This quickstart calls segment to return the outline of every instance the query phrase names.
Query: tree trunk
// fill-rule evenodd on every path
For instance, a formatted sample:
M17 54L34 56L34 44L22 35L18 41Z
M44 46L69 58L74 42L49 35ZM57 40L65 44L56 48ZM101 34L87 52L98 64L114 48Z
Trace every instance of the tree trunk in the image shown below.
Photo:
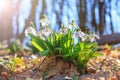
M22 34L19 36L20 41L22 42L25 36L25 34L24 33L26 28L30 26L30 22L33 22L34 24L35 18L36 7L38 3L38 0L32 0L32 7L31 12L29 17L26 21L25 23L25 27Z
M99 1L99 17L100 21L99 26L99 31L100 35L103 35L104 31L105 23L105 7L104 9L105 2L103 1Z
M7 2L3 5L5 6L0 6L0 41L6 40L10 40L13 36L13 31L12 24L12 20L14 11L13 4L13 0L9 0L11 1L5 1Z
M82 31L84 31L86 20L86 15L87 17L86 12L86 0L80 0L79 5L80 9L79 12L79 16L78 14L79 18L80 24L79 24Z

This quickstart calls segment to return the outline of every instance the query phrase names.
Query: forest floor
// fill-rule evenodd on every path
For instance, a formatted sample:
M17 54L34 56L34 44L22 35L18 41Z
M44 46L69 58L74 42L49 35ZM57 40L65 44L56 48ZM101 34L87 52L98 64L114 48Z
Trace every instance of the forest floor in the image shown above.
M10 53L6 53L6 51L1 49L0 52L0 80L120 80L120 48L118 48L112 49L107 46L102 46L102 50L100 52L104 55L101 57L90 59L87 65L88 74L83 74L79 73L76 66L68 63L64 61L63 60L60 56L42 57L39 56L35 54L32 54L28 51L21 52L17 54L17 56L15 56L15 54Z

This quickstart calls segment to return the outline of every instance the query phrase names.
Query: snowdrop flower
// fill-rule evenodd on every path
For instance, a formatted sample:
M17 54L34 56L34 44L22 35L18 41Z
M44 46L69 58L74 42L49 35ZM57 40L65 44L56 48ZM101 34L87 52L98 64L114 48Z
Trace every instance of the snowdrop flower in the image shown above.
M40 22L41 26L47 26L45 25L50 24L50 22L49 21L45 19L41 19Z
M49 27L48 25L46 28L41 30L38 32L38 36L44 40L49 36L52 35L53 32Z
M88 35L81 31L80 28L77 28L73 34L72 38L73 36L73 38L78 37L83 41L87 40L88 36Z
M46 16L44 14L44 18L40 20L41 27L43 27L50 24L50 23Z
M79 26L77 29L76 27L72 36L74 38L79 37L79 33L80 29Z
M5 40L1 43L1 45L3 48L7 48L8 46L8 42L9 41Z
M47 36L49 36L54 32L49 28L51 27L47 26L46 25L45 34L44 32L45 36L49 37Z
M93 42L97 40L95 39L100 39L100 37L92 33L90 33L89 38L91 42Z
M72 36L72 38L76 38L79 37L79 32L75 31Z
M62 24L62 26L58 32L58 33L63 34L67 34L68 32L68 28L66 27Z
M79 36L83 42L84 41L87 40L88 36L88 35L81 31L79 31Z
M72 20L68 27L71 31L75 25L74 26L74 21Z
M68 80L72 80L72 78L67 76L65 76L65 80L67 79Z
M19 39L17 39L16 42L18 45L22 45Z
M28 27L25 31L25 34L27 37L29 33L34 35L37 36L37 34L36 30L32 27Z
M70 24L68 26L69 30L70 29L73 33L76 28L78 29L79 27L75 24L73 20L72 20Z
M41 39L45 40L45 37L44 32L45 31L41 30L37 33L38 35Z

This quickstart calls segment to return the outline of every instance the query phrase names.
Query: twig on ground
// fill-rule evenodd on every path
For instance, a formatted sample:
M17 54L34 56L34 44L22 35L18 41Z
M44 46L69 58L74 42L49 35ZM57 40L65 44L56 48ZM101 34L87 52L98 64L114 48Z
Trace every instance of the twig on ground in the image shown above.
M47 57L45 57L41 63L40 63L38 67L33 70L35 72L31 75L31 79L35 74L37 72L38 72L40 67L44 62Z

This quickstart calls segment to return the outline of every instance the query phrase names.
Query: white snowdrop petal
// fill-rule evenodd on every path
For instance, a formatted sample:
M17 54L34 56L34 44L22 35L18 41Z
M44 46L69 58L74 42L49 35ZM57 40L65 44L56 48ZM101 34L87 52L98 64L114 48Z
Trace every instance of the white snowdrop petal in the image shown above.
M36 37L37 33L36 31L33 27L29 27L25 30L25 34L27 37L29 33L35 35Z

